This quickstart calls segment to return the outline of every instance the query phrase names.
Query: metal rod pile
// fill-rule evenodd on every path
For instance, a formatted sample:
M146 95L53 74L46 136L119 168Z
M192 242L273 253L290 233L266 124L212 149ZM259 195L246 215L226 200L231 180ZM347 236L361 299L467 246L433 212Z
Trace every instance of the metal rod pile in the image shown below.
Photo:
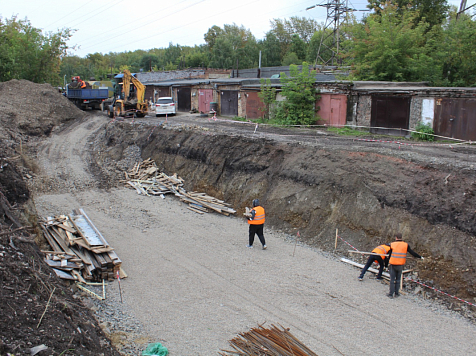
M250 356L318 356L289 332L289 329L284 328L280 329L274 325L267 329L261 326L253 328L248 332L240 334L229 342L234 350L223 350L219 355L225 356L229 355Z
M183 179L178 177L176 173L172 176L169 176L164 173L159 171L154 161L149 158L135 165L129 172L125 172L126 184L134 188L138 194L150 196L152 195L164 197L164 194L171 193L178 197L184 202L189 204L188 209L200 214L206 213L211 210L226 215L237 213L230 205L219 199L209 196L204 193L188 192L183 188Z

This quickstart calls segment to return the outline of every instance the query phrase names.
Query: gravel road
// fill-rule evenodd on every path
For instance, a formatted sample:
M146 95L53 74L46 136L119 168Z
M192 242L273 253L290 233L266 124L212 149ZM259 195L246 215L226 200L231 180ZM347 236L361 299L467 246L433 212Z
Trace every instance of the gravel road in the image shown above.
M462 317L416 295L407 294L397 299L387 299L388 285L365 276L363 283L357 280L359 270L339 261L338 257L298 244L295 248L294 237L265 227L268 250L262 250L257 240L253 249L246 248L248 226L241 217L228 217L212 213L200 215L187 209L185 204L169 194L166 198L138 196L132 189L119 188L108 191L97 189L86 169L88 146L87 140L107 119L98 114L66 131L52 135L39 151L39 164L44 170L42 179L56 189L38 190L34 199L40 216L67 214L76 208L83 208L120 257L128 277L121 282L123 303L120 302L118 282L111 282L106 289L109 297L105 302L94 302L98 317L111 334L132 334L136 342L160 342L169 349L170 355L216 355L220 349L229 349L228 340L260 324L283 326L319 355L360 355L396 353L403 355L439 355L474 354L475 325ZM137 347L129 346L121 351L125 354L135 354Z

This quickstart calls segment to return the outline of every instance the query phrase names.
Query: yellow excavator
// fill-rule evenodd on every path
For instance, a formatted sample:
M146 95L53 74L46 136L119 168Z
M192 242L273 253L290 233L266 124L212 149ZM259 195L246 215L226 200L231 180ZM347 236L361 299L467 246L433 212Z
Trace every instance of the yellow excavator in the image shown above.
M116 116L123 116L144 117L148 111L148 102L144 99L146 86L131 74L129 70L123 70L123 82L118 85L122 86L120 94L115 96L111 105L107 106L107 112L109 117L112 118Z

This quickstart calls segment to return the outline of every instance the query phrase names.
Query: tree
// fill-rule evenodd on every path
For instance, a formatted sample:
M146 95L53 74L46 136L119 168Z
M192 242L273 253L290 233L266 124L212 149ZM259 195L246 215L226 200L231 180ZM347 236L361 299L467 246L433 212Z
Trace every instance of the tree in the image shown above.
M313 63L317 61L318 52L320 57L326 62L332 57L333 53L331 49L333 45L332 29L321 30L321 29L314 33L309 44L306 58L308 62ZM325 37L325 40L321 47L321 41L322 37Z
M301 73L296 65L290 65L290 78L285 73L281 73L281 81L283 84L282 93L286 98L278 109L276 117L281 124L292 125L308 125L316 123L316 101L318 98L316 90L314 86L316 72L313 70L309 70L309 66L305 61L302 66Z
M294 64L294 65L298 65L302 63L302 62L298 57L296 53L292 52L287 52L289 53L286 53L283 59L281 64L284 66L288 66Z
M370 14L362 24L354 22L345 29L350 36L346 42L347 52L343 57L352 67L351 79L366 80L395 81L412 81L427 80L435 77L440 70L438 63L432 56L433 47L430 46L428 40L434 32L427 33L429 24L423 21L415 25L415 17L419 14L411 9L402 11L395 6L389 3L382 8L379 14Z
M289 19L274 19L270 22L271 26L270 32L278 39L281 47L281 57L284 57L285 54L289 52L289 48L293 41L293 35L297 35L304 43L308 44L318 27L318 23L313 19L296 17L292 17Z
M4 81L12 79L24 79L39 83L48 82L55 85L62 82L59 77L61 58L65 56L68 48L66 42L71 36L73 32L69 29L64 29L55 33L51 32L44 34L40 29L34 28L28 20L18 20L15 16L10 19L0 20L0 81Z
M152 68L157 67L159 63L159 59L156 55L152 54L146 54L141 58L140 63L140 68L144 70L145 71L151 71Z
M270 113L270 109L271 105L275 102L276 98L276 88L272 87L271 85L271 81L272 80L263 78L259 80L261 84L260 91L258 94L259 99L260 98L264 105L264 111L265 119L269 119Z
M450 14L449 19L436 43L434 52L440 62L441 74L441 80L436 82L435 85L448 86L476 86L476 22L472 20L471 15L461 14L456 20L456 10Z
M424 21L430 25L429 29L436 25L441 25L445 19L449 8L447 0L392 0L392 4L397 7L397 10L401 15L404 11L409 10L418 11L418 15L414 18L415 25L424 19ZM378 14L386 7L388 0L368 0L369 4L367 7L373 10Z
M265 67L277 66L281 65L280 44L278 38L271 32L267 32L264 40L259 41L259 46L262 50L262 65Z
M246 29L242 26L240 27L235 24L230 25L224 25L223 30L216 26L210 28L205 36L207 44L212 45L210 49L210 66L216 68L235 68L237 61L240 69L245 68L251 68L257 66L259 54L258 45L255 38L252 34L250 30Z
M308 46L297 34L293 34L289 50L290 52L294 52L297 56L300 61L302 61L306 60L306 54L308 50Z

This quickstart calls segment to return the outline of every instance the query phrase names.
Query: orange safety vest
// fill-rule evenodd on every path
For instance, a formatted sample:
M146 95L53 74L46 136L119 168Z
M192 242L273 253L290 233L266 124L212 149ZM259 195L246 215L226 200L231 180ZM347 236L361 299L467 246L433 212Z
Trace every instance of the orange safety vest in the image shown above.
M386 256L383 255L386 255L390 250L390 246L386 245L381 245L372 250L372 253L378 253L383 260L385 260Z
M248 224L255 225L260 225L265 223L265 211L263 207L259 206L255 207L251 210L255 210L255 215L253 220L248 220Z
M390 258L389 263L393 265L404 265L406 261L406 256L407 254L408 244L402 241L392 242L391 245L392 253Z

